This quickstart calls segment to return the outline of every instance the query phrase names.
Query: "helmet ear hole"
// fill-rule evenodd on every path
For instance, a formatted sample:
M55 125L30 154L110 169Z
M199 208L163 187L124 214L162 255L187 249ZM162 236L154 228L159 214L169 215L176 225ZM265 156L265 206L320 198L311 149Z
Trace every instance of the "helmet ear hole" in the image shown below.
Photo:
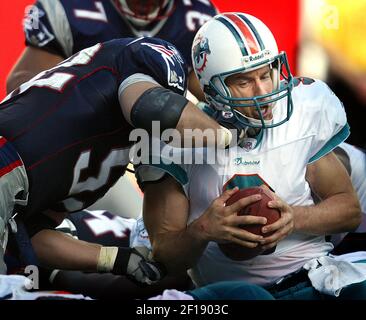
M273 84L273 90L275 90L279 89L280 79L280 74L279 69L281 68L281 64L280 59L277 59L270 65L271 69L271 76Z
M211 84L210 89L209 91L212 96L212 94L217 97L221 93L222 97L232 97L230 89L229 89L225 83L225 80L220 76L216 77L214 77L211 82L215 88L213 88ZM225 109L230 108L225 106L225 102L222 106L220 104L219 109ZM225 100L224 98L220 98L218 97L221 100Z
M215 85L218 90L223 96L227 96L231 97L231 93L228 87L226 86L225 81L225 80L220 77L215 77L213 80L214 85Z
M277 68L272 68L271 72L271 76L273 84L273 90L278 90L280 81L280 73L279 73Z

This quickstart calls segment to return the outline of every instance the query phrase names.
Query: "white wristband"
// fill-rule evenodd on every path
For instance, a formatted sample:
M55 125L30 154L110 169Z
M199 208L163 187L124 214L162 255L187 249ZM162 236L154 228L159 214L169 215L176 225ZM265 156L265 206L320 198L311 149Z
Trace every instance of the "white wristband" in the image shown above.
M113 268L118 251L118 247L101 247L97 265L97 271L100 272L111 272Z

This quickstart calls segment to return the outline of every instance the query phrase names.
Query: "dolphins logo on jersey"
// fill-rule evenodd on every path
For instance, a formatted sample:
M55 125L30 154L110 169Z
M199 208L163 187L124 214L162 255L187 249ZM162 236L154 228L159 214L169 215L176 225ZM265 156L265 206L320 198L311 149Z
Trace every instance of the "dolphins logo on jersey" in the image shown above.
M167 68L168 82L169 86L175 87L184 92L185 92L185 74L183 66L184 65L184 61L179 52L172 46L165 46L157 44L149 43L141 43L141 44L149 47L160 54L164 60L166 64Z
M196 71L199 73L203 71L205 69L207 61L207 55L211 53L209 46L209 43L207 38L203 38L199 37L198 42L194 45L193 50L193 56L194 62L196 66Z

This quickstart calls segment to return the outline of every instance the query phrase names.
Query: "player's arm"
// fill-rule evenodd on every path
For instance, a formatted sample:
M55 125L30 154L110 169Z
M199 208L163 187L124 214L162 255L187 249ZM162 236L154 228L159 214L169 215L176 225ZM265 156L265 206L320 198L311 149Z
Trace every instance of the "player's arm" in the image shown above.
M196 76L194 71L193 70L189 73L188 78L188 88L191 93L200 101L206 101L203 91L201 89L198 78Z
M8 94L15 89L20 85L25 82L29 80L33 77L40 72L50 68L54 66L65 59L62 56L49 52L45 50L34 47L30 47L25 48L23 52L19 58L17 62L11 71L7 79L6 86L6 90Z
M345 168L337 158L333 152L332 152L318 160L307 167L306 179L314 193L321 199L320 203L314 206L306 207L295 207L295 229L301 232L323 235L355 230L361 221L361 211L359 202L349 176Z
M149 284L153 283L159 280L163 277L163 270L155 263L148 260L149 250L145 247L128 248L124 247L108 247L99 245L76 239L54 229L59 222L55 222L64 214L48 211L38 215L32 221L27 223L26 227L31 239L32 245L41 265L49 269L57 269L87 271L104 273L109 272L118 275L125 275L140 283Z
M177 129L181 135L182 140L192 141L192 134L185 132L185 129L199 130L212 129L216 141L208 141L208 135L203 137L203 141L204 145L217 144L224 147L230 144L232 136L229 130L225 129L198 108L186 98L180 95L162 87L156 83L145 81L140 81L132 84L126 87L119 95L120 104L124 115L129 123L138 128L146 129L150 133L152 121L160 121L160 130L171 129ZM194 147L199 147L198 140L193 140Z
M269 204L281 211L281 219L269 226L264 227L263 232L276 232L271 236L265 238L264 245L265 249L271 248L293 231L317 235L323 235L332 234L355 230L361 221L361 211L358 199L346 170L336 156L331 152L307 166L306 178L312 190L321 201L315 205L309 206L290 206L277 197L277 201L271 201Z
M205 249L209 241L223 242L230 241L246 247L252 248L257 246L262 237L248 232L237 226L241 224L266 224L266 219L262 217L248 216L236 216L238 211L249 204L260 199L260 195L251 196L240 200L230 206L225 207L225 201L239 189L228 190L216 199L212 203L202 215L187 226L189 214L189 203L181 187L170 175L157 183L146 183L144 189L144 220L153 249L153 256L155 260L164 264L170 274L178 274L187 270L195 265Z
M46 229L39 232L32 237L32 245L41 264L47 267L54 269L76 270L87 271L97 271L97 264L100 251L102 246L98 244L89 243L81 240L75 239L59 231L48 229Z

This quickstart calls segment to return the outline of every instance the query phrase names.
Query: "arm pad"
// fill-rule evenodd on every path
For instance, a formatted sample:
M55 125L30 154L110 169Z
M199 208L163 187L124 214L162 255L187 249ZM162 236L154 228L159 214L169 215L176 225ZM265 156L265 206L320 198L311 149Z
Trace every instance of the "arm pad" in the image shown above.
M131 110L131 122L135 127L144 129L151 133L152 121L160 121L160 127L162 131L166 129L172 129L176 128L182 112L188 102L186 98L180 95L162 87L154 87L145 91L137 100Z

